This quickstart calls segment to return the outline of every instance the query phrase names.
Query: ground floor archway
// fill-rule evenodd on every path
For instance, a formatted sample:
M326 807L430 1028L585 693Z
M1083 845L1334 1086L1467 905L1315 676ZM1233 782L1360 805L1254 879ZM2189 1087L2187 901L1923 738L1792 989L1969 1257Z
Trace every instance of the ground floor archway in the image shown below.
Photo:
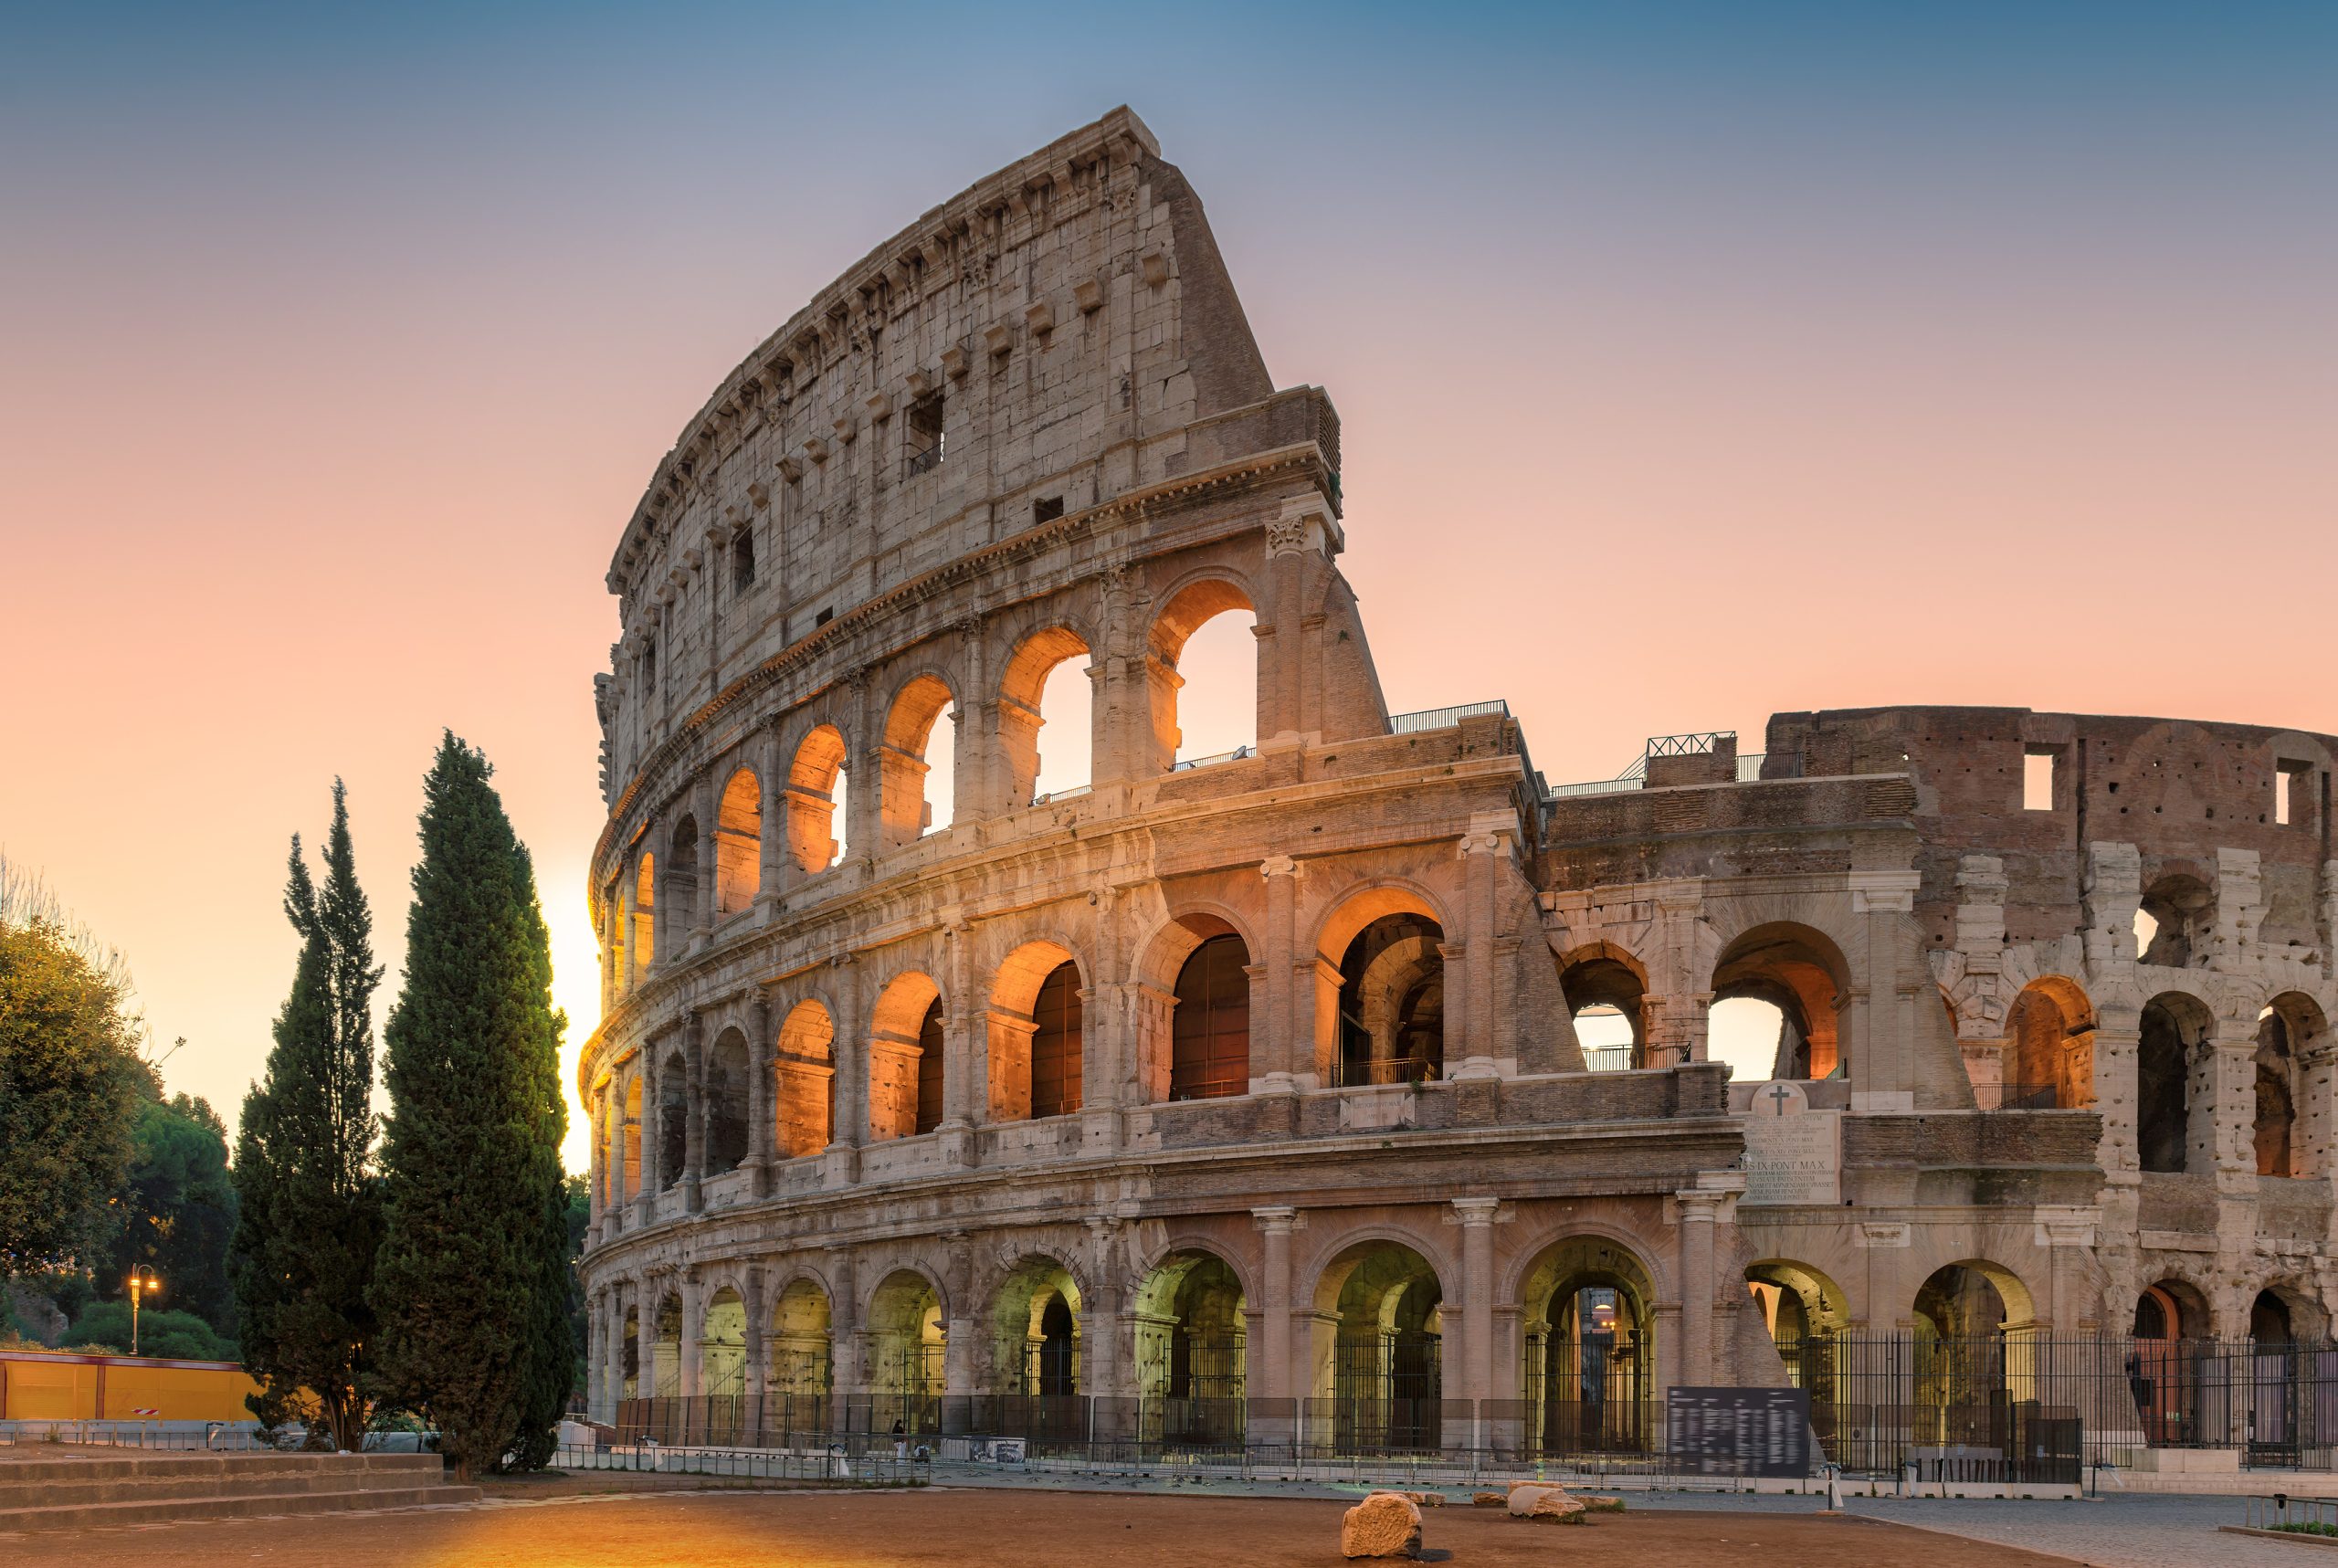
M1526 1409L1525 1440L1532 1452L1556 1453L1643 1452L1655 1435L1655 1287L1648 1268L1629 1248L1606 1237L1585 1237L1565 1239L1548 1247L1527 1275L1520 1295L1522 1330L1521 1396Z

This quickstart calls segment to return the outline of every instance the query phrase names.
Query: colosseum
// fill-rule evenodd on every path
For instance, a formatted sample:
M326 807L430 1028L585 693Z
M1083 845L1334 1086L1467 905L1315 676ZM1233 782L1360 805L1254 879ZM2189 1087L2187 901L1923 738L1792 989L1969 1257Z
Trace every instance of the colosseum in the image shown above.
M1726 732L1659 738L1617 779L1548 786L1506 706L1461 671L1454 707L1391 714L1343 573L1340 423L1325 390L1273 384L1192 185L1124 109L977 183L880 244L753 351L688 423L625 529L607 575L623 628L596 689L607 818L589 873L606 1004L577 1081L595 1133L586 1289L592 1415L656 1399L807 1409L837 1429L961 1432L1038 1424L1237 1441L1269 1431L1337 1447L1638 1451L1672 1387L1805 1388L1817 1406L1899 1405L1902 1442L1922 1442L1957 1410L2077 1405L2093 1457L2142 1467L2183 1447L2266 1462L2327 1441L2300 1388L2333 1301L2331 737L2230 724L1934 706L1775 714L1756 756ZM1178 665L1197 627L1230 615L1256 639L1256 743L1226 756L1184 754ZM1088 679L1088 732L1041 736L1041 688L1066 661ZM1086 786L1037 793L1041 748L1088 758ZM1733 1068L1715 1045L1729 1016L1758 1044Z

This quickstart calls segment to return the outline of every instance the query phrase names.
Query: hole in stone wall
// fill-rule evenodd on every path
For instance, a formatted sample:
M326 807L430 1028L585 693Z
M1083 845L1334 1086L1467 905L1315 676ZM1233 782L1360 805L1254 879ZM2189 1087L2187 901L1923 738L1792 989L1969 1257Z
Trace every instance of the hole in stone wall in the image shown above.
M2024 757L2023 805L2026 811L2050 811L2055 809L2060 753L2059 748L2033 748L2027 750Z
M1775 1078L1801 1076L1790 1068L1783 1074L1776 1070L1786 1018L1782 1009L1774 1003L1754 997L1743 996L1717 1000L1709 1010L1707 1059L1727 1064L1732 1079L1764 1081Z

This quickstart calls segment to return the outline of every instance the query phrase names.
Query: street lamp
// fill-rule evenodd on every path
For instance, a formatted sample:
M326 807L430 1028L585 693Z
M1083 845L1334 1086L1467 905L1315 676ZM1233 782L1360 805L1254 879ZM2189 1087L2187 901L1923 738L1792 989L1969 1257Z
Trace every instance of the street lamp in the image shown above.
M141 1264L132 1272L127 1282L132 1318L132 1342L130 1354L138 1355L139 1315L142 1295L160 1293L162 1284L152 1265Z

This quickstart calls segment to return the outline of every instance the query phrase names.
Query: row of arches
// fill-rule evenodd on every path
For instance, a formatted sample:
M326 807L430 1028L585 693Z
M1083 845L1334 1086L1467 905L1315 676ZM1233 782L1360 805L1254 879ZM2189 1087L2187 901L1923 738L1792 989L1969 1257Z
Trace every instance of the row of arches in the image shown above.
M665 941L744 912L778 882L821 874L852 852L885 853L949 826L961 815L991 815L1084 789L1108 768L1101 657L1090 634L1069 623L1042 626L1017 639L996 679L969 708L960 700L971 676L938 666L911 671L878 710L871 734L858 746L848 737L858 727L850 712L816 704L783 755L761 766L742 760L724 773L711 807L698 803L637 836L625 869L606 888L608 989L616 995L640 983L657 963L661 931ZM1259 652L1251 595L1239 583L1206 576L1174 592L1155 616L1145 647L1150 714L1136 776L1175 770L1212 749L1238 753L1257 734ZM848 784L857 774L873 792L872 844L858 846ZM1205 679L1211 699L1189 731L1181 721L1180 693L1191 676ZM1076 738L1041 752L1041 735L1051 722Z
M1849 963L1833 939L1814 927L1790 922L1766 922L1742 933L1720 952L1708 982L1707 1058L1728 1065L1732 1078L1816 1079L1846 1077L1848 1066L1841 1050L1842 1016L1852 990ZM1673 1065L1651 1051L1649 1017L1653 1004L1646 967L1635 954L1601 941L1569 952L1561 958L1561 986L1587 1068L1597 1071Z

